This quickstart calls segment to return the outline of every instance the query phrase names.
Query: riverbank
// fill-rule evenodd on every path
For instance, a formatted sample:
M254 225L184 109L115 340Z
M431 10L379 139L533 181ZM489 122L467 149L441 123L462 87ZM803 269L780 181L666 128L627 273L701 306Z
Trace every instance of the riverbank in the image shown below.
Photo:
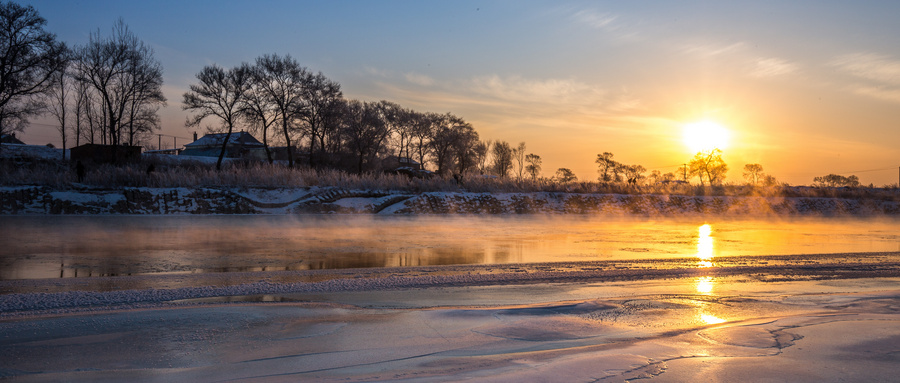
M574 214L643 215L677 216L690 215L751 216L789 216L900 215L900 202L893 198L844 198L760 196L701 196L654 194L627 194L536 192L511 193L431 192L414 193L389 190L358 190L329 187L312 187L283 189L261 188L168 188L125 187L113 189L77 186L64 190L41 186L0 187L0 214L9 215L82 214L293 214L316 213L361 214Z

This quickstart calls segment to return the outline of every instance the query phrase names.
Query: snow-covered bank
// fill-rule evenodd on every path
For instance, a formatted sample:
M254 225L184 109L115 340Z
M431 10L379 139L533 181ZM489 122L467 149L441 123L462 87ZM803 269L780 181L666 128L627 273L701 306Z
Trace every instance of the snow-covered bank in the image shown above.
M55 190L47 186L0 187L0 214L287 214L310 213L414 214L588 214L677 216L691 214L770 216L793 215L900 215L900 203L892 199L735 196L696 196L645 194L633 195L535 192L519 193L430 192L417 194L386 190L353 190L325 187L288 189L236 188L158 188L126 187L113 190L84 187L77 187L70 190Z

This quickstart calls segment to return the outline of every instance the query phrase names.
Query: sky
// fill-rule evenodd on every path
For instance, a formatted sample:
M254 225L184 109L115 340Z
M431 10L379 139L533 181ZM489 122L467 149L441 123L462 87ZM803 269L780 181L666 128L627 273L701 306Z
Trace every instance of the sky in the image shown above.
M122 1L32 0L19 3L34 6L47 21L46 29L71 46L84 44L97 29L106 36L120 17L141 40L150 45L164 68L164 93L169 102L161 111L162 131L164 146L183 145L197 128L186 128L181 98L206 64L231 67L266 54L290 55L304 66L340 83L346 98L370 101L387 100L421 112L454 113L472 124L482 139L526 143L527 153L541 155L545 177L565 166L583 180L597 179L596 154L610 151L619 162L671 173L695 154L683 138L685 125L708 120L728 131L728 141L719 145L730 170L725 181L741 182L744 164L757 163L778 180L796 185L811 184L814 177L828 174L857 175L863 184L896 184L900 175L900 22L900 2L892 1L426 1ZM27 143L60 142L49 121L37 121L22 136Z

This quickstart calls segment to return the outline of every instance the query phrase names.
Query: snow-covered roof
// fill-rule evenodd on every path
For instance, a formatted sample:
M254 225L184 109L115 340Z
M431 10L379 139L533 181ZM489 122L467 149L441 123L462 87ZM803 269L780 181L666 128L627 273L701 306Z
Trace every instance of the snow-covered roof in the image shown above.
M246 147L263 147L264 145L249 133L245 132L233 132L228 139L228 145L234 145ZM185 148L195 148L204 147L221 146L227 135L227 133L218 133L214 134L207 134L196 141L185 145Z

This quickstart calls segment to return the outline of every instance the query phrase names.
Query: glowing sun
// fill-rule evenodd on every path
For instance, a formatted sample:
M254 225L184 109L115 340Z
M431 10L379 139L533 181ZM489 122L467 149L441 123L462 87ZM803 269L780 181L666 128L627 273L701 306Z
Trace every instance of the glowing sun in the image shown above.
M683 140L686 146L693 152L707 151L715 149L725 149L728 144L730 134L726 128L715 122L706 120L698 122L690 123L683 126Z

